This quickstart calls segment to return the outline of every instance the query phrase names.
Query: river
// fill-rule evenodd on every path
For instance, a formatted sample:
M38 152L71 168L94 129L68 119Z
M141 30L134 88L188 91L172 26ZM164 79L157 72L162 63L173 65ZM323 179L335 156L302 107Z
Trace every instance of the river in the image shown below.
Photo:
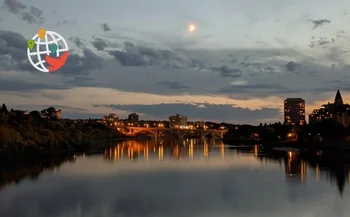
M152 141L120 141L114 147L101 152L73 154L64 158L52 159L41 162L1 165L0 170L0 216L7 217L130 217L138 216L158 217L224 217L228 216L249 217L348 217L350 212L349 167L346 163L331 164L303 159L296 153L277 154L265 153L257 146L242 149L230 148L219 141L209 140L202 142L195 140L187 140L183 142L166 141L156 144Z

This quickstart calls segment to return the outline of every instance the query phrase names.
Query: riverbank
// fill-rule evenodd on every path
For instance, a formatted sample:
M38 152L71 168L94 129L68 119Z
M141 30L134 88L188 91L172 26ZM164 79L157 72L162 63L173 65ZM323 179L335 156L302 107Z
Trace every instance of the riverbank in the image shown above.
M264 148L264 150L272 150L278 147L283 147L287 148L296 149L301 153L305 155L325 155L329 156L330 155L341 156L350 158L350 143L345 141L323 142L307 142L309 143L304 142L287 140L281 141L268 141L246 140L232 140L228 142L224 140L226 144L230 145L247 146L251 146L258 145Z

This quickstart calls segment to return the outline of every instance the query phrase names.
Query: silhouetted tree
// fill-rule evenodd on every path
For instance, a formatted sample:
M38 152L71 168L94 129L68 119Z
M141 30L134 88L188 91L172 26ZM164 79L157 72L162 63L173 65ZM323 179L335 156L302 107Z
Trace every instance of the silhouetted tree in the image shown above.
M8 111L6 106L3 102L1 109L1 112L8 113Z

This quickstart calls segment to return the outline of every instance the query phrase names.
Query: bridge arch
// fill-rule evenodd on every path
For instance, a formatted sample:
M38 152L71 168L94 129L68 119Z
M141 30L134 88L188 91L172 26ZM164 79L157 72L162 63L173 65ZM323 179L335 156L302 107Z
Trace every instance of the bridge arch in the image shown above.
M223 132L204 132L206 133L202 133L202 137L205 138L209 136L213 137L211 138L222 139L224 134Z
M157 137L158 132L156 130L147 128L129 128L126 134L131 136L142 135L142 134L147 135L152 135L153 137Z

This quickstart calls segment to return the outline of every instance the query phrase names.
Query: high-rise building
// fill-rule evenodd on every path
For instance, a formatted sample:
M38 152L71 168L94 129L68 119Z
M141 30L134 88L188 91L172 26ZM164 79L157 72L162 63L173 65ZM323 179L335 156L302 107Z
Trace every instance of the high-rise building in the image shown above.
M187 126L187 116L177 114L174 116L170 116L169 119L169 127L172 128L178 128L182 127Z
M303 99L299 98L287 98L284 102L284 123L288 125L304 125L305 123L305 102Z
M139 118L138 114L134 113L130 113L132 114L129 114L128 119L129 123L135 123L139 122Z

